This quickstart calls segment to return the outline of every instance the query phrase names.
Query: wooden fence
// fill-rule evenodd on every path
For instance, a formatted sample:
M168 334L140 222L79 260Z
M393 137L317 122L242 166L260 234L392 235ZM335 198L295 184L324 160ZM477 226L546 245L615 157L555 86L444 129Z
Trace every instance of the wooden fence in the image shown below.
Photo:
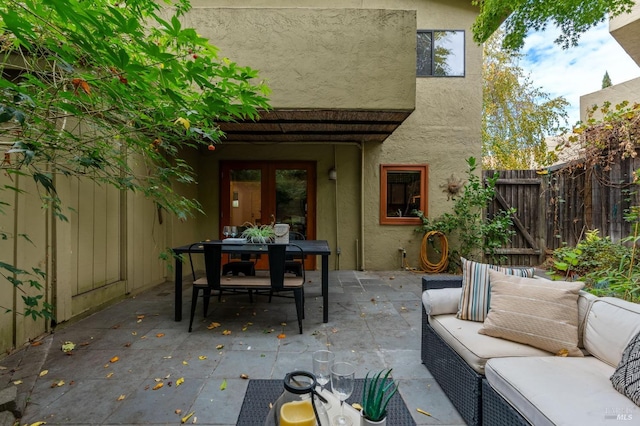
M496 199L487 209L487 216L491 216L496 209L517 208L514 220L516 234L509 245L500 250L500 254L507 256L507 264L540 265L551 251L565 244L575 246L584 236L586 231L596 229L600 231L600 236L609 236L614 241L619 241L632 233L632 225L624 219L631 206L640 205L639 187L634 184L634 171L640 168L640 158L630 158L619 161L606 170L601 167L587 169L580 163L567 164L542 171L528 170L502 171L485 170L483 177L499 174Z

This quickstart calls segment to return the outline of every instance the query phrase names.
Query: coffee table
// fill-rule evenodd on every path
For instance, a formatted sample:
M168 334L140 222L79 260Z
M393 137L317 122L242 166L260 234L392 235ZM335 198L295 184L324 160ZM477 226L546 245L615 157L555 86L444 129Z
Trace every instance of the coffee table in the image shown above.
M273 404L282 393L284 389L283 380L263 379L253 379L249 381L237 423L238 426L263 426L266 418L269 412L269 404ZM388 425L416 425L400 394L396 393L392 398L387 408L388 417L387 422ZM364 379L356 379L353 393L346 403L360 402L364 384Z

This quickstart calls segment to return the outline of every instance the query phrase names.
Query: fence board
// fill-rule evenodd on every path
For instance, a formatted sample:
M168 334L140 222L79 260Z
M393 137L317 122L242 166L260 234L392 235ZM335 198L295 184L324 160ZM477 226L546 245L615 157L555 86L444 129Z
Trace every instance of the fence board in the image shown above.
M512 241L499 252L507 258L506 264L535 265L542 263L544 255L563 245L575 246L584 236L587 230L599 229L601 237L607 236L616 242L628 236L632 231L630 222L623 220L631 205L640 205L640 198L633 182L635 170L640 169L640 158L625 158L607 168L599 167L587 171L583 164L573 163L558 167L545 174L539 174L534 170L502 171L487 170L482 173L484 177L498 173L499 177L496 187L502 202L494 200L487 208L487 217L491 217L498 209L503 209L503 204L515 207L517 211L516 215L520 224Z

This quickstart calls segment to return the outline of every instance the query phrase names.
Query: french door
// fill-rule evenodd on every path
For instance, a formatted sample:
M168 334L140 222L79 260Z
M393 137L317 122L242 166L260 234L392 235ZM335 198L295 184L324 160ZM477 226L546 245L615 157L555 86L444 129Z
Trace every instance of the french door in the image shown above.
M294 233L298 233L305 239L315 239L316 220L315 216L316 206L316 162L306 162L272 161L268 162L256 161L227 161L221 163L221 200L220 235L222 235L222 227L226 225L236 226L240 230L248 223L259 225L275 223L285 223L290 225L291 240ZM312 255L305 262L305 269L315 269L315 260ZM267 269L266 259L260 259L257 265L258 269Z

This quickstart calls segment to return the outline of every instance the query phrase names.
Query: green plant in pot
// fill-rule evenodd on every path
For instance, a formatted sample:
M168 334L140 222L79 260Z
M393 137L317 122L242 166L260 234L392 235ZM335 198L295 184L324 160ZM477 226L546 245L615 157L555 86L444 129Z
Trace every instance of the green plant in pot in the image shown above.
M389 380L392 369L383 370L369 377L369 373L366 374L362 397L362 409L363 425L372 424L378 424L382 425L386 424L386 418L387 414L386 409L389 402L394 395L398 390L398 383L392 380Z
M275 236L274 229L272 225L258 225L247 222L242 226L246 226L246 229L242 232L241 237L252 243L260 243L264 244L272 241Z

